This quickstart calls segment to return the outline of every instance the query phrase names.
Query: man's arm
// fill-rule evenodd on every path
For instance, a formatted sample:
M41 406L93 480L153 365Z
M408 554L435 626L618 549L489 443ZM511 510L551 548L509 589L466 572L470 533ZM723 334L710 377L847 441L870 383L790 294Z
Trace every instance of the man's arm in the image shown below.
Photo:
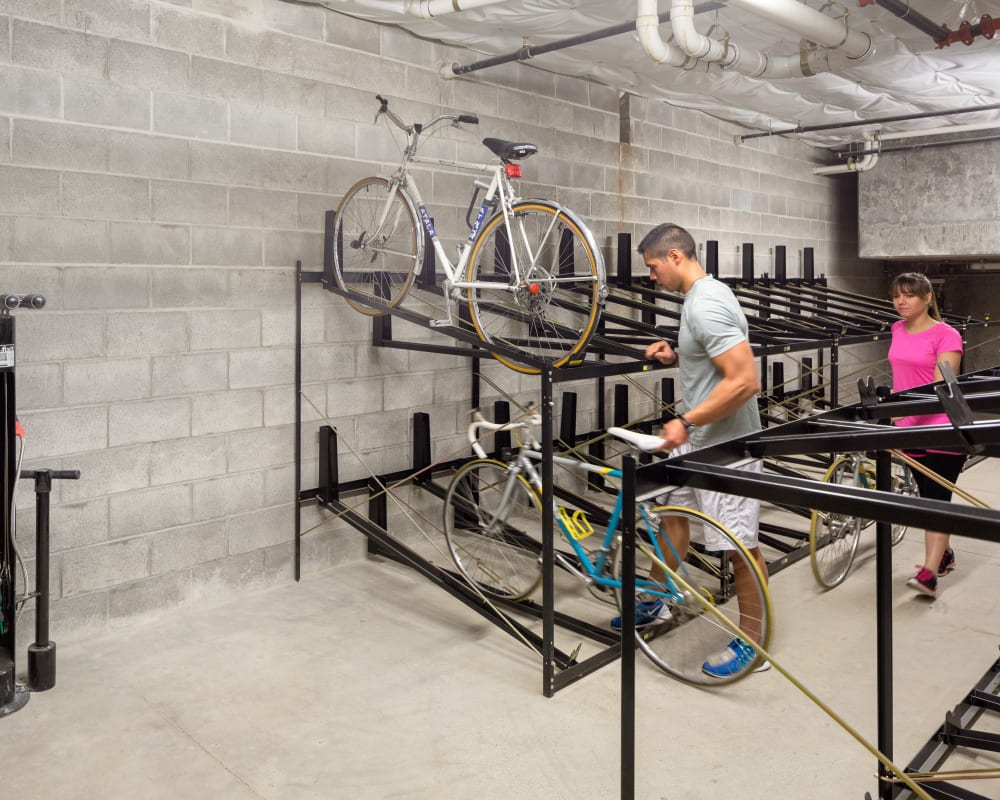
M760 391L760 380L750 344L745 340L711 360L722 379L703 401L682 415L688 422L697 426L703 425L723 419L731 414ZM661 434L665 441L664 449L672 449L688 441L687 427L678 419L673 419L664 425Z

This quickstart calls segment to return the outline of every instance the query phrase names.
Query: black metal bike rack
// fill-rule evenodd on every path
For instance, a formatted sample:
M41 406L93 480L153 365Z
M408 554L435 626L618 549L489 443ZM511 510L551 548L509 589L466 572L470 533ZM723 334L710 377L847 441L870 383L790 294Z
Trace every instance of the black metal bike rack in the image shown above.
M889 340L891 323L898 317L889 301L832 289L823 277L815 278L812 248L805 248L802 279L787 278L784 247L775 248L775 276L753 277L752 245L744 245L744 272L739 279L724 278L747 310L751 347L761 362L762 385L773 385L779 401L785 400L783 363L769 364L768 358L815 350L818 366L830 370L830 396L812 386L809 359L804 359L799 391L834 409L840 402L837 389L840 348L845 346ZM577 365L557 371L538 361L541 402L543 509L550 509L555 491L552 478L554 384L567 381L593 380L598 394L597 416L600 433L606 425L605 382L610 377L666 369L644 361L644 346L655 337L676 341L681 296L656 290L631 275L631 238L620 233L617 243L617 274L608 276L609 293L597 331ZM356 529L368 536L370 550L410 565L502 627L509 622L479 608L481 601L460 584L454 574L423 562L390 535L384 501L374 487L390 485L412 473L379 476L372 481L338 483L333 431L323 433L320 456L321 486L301 492L301 413L296 407L296 470L295 571L300 578L300 503L317 502L338 512ZM621 639L609 641L606 631L594 637L607 647L582 663L554 649L554 632L557 624L589 635L586 624L557 614L554 609L553 519L548 511L543 515L543 594L541 606L519 603L516 608L542 617L543 695L548 696L622 655ZM463 326L439 327L425 316L397 305L372 318L372 346L457 355L470 360L472 408L480 406L479 363L491 355L474 332ZM301 284L318 282L327 291L371 305L371 298L355 296L335 285L333 265L333 212L327 214L323 271L307 272L297 263L296 389L301 392ZM768 567L772 573L808 555L804 534L782 528L765 530L761 540L781 553ZM633 748L634 709L626 711L626 676L632 669L623 665L623 799L632 797L632 761L624 756ZM452 339L450 344L401 340L393 337L392 320L394 316ZM814 448L789 449L781 453L786 464L798 460L815 467L815 453L855 449L847 439L831 448L834 438L828 437ZM565 392L559 439L573 448L581 435L575 428L575 399ZM794 503L784 492L766 499L784 508L826 508L811 502L830 489L805 490ZM410 291L440 292L432 252L428 246L421 275ZM414 472L430 467L428 422L417 413L414 422L428 442L426 450L414 446ZM368 491L371 499L367 518L339 503L339 495ZM763 479L773 487L804 480L788 468L775 467L776 474ZM706 246L706 270L718 278L718 245L710 241ZM947 318L960 331L988 324L975 319ZM676 468L666 483L703 480ZM673 386L666 378L660 388L664 407L672 405ZM432 476L423 472L415 483L440 495ZM772 419L764 432L783 431L798 424ZM642 489L643 470L662 469L655 462L638 468L637 486ZM591 458L603 458L601 441L588 445ZM520 352L500 352L512 360L532 364ZM714 476L704 478L713 489L723 486ZM628 637L630 659L634 658L634 637ZM724 490L741 493L733 482ZM623 474L623 492L631 479ZM878 506L880 498L866 501ZM671 416L663 411L660 422Z
M639 493L650 492L664 485L688 485L780 503L876 520L876 618L878 750L893 759L891 524L909 524L916 516L929 529L1000 543L1000 511L965 506L943 501L894 495L890 488L890 450L939 448L977 452L992 458L1000 455L1000 421L973 422L973 411L995 414L1000 410L1000 367L941 383L894 394L863 391L861 402L640 468L637 479ZM876 451L877 489L837 486L788 476L779 478L750 474L729 466L742 459L815 452L860 452ZM969 731L964 716L951 714L932 742L930 755L920 754L907 769L922 772L932 755L939 763L942 753L938 744L996 750L1000 737ZM891 417L947 412L953 424L915 428L897 428L885 424ZM879 798L910 797L909 789L890 783L891 773L879 762ZM989 693L979 687L971 693L977 708L998 708L996 674L988 675ZM945 788L939 783L925 783L923 789L933 796L971 800L989 800L956 787Z

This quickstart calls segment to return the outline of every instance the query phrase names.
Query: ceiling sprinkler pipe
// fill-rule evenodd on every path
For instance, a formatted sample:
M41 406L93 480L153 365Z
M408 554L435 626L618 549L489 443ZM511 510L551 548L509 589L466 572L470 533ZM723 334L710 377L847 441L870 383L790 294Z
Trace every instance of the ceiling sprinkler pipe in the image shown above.
M796 0L728 0L731 6L739 7L756 15L795 32L812 42L823 46L843 50L851 59L858 60L868 57L873 52L873 44L871 38L863 32L849 30L846 19L835 19L804 5Z

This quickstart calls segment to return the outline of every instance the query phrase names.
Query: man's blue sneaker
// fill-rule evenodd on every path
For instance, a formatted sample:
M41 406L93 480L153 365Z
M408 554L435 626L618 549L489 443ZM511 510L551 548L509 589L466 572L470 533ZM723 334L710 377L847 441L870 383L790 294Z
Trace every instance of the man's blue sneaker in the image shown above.
M710 658L703 663L702 668L703 672L713 677L721 679L731 677L744 671L757 655L754 648L739 638L734 638L722 652ZM753 672L761 672L770 669L770 662L765 660L754 668Z
M640 628L668 620L671 616L670 610L664 603L662 599L658 598L647 602L637 602L635 609L635 627ZM617 616L610 621L610 627L618 631L622 631L622 616Z

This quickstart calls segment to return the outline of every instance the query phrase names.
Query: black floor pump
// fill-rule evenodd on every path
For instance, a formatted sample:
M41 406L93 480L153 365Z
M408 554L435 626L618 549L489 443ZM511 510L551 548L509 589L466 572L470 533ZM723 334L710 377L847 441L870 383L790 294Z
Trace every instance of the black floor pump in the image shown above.
M45 306L45 298L38 294L0 293L0 447L0 480L3 530L0 539L0 718L14 713L27 703L30 691L43 691L55 686L55 643L49 640L49 497L53 479L78 479L80 472L73 470L38 470L19 472L18 438L24 436L16 417L15 389L15 319L10 312L14 309L39 309ZM34 479L36 498L36 591L20 598L16 598L16 576L18 556L15 537L14 494L19 476ZM26 685L16 683L16 625L19 607L30 599L35 601L36 641L28 649L29 680Z

